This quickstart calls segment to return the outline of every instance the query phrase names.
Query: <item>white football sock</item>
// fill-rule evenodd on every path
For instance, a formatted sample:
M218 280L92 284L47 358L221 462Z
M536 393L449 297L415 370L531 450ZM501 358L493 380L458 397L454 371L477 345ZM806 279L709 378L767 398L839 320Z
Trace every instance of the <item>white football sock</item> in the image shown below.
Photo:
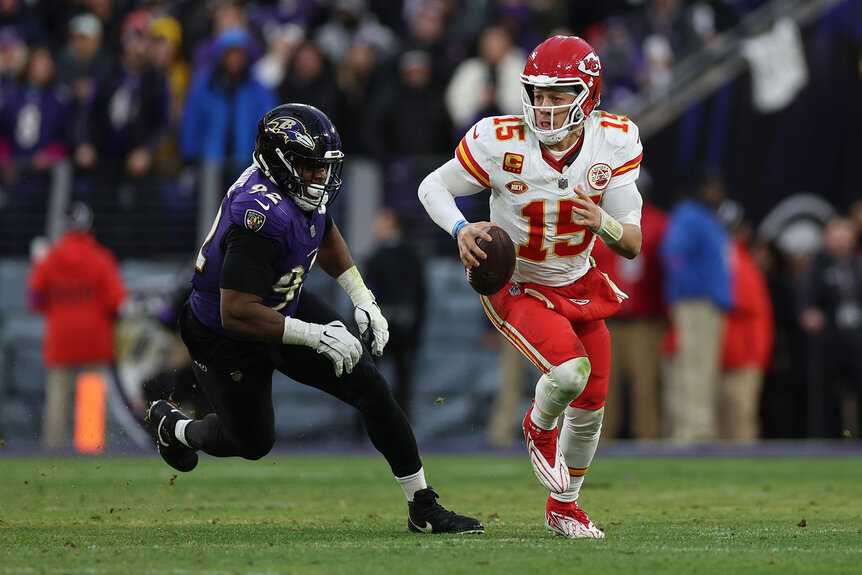
M579 497L579 492L584 480L584 475L576 477L572 476L570 479L570 485L569 489L562 493L551 493L551 497L557 501L569 503L577 501Z
M182 419L176 423L174 431L175 436L184 446L191 447L187 441L185 432L187 425L194 420L188 419Z
M416 473L408 476L396 478L404 491L406 497L409 502L413 501L415 492L426 488L427 485L424 473L424 468L420 468L420 470Z
M594 411L570 407L565 410L565 417L560 433L560 447L569 468L572 473L569 489L557 500L570 502L578 499L580 489L584 480L584 475L589 467L594 456L599 442L603 416L604 408Z
M557 416L546 415L536 403L531 411L530 419L535 425L544 430L551 430L557 426Z

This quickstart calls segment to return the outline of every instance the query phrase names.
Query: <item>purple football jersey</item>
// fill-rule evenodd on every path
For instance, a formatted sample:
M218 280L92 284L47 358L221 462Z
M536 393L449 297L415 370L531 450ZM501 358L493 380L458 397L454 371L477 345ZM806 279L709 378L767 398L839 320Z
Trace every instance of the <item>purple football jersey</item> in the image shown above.
M221 327L219 280L225 255L221 245L223 236L231 225L237 225L260 235L277 240L283 248L282 257L276 268L271 290L263 299L263 304L287 316L292 316L296 310L301 287L315 261L324 231L326 215L316 210L307 213L301 210L288 198L284 198L271 181L254 164L243 172L224 197L214 223L198 255L192 280L193 290L189 301L195 316L207 327L222 334L238 338Z

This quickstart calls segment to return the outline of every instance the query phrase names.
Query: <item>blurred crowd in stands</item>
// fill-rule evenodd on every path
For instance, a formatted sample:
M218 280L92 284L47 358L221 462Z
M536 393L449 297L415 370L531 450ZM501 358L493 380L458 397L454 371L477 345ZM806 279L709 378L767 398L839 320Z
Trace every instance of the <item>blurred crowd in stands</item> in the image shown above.
M522 113L519 77L527 52L550 34L580 34L595 47L603 62L602 109L615 111L643 93L660 97L669 87L674 64L722 40L721 35L769 0L608 0L603 2L534 0L136 0L1 0L0 5L0 257L27 257L34 237L45 234L47 207L59 163L71 166L70 200L87 202L95 211L95 235L121 259L166 255L186 257L197 250L201 165L217 165L222 191L250 162L258 118L279 102L296 101L315 105L329 114L341 133L348 158L370 158L384 173L383 201L409 224L419 211L414 192L420 179L449 156L469 126L481 116ZM750 234L751 227L778 202L774 195L748 196L751 190L735 188L745 170L728 171L729 196L742 202L734 217L712 205L706 217L715 218L729 260L754 262L768 289L754 307L769 312L758 328L774 333L774 345L756 351L739 366L720 331L711 340L715 377L751 366L760 376L736 398L758 412L741 422L715 421L714 437L728 427L746 429L744 437L839 437L850 429L859 434L862 415L862 205L849 202L823 211L805 205L763 233ZM676 325L673 338L661 340L669 317L678 319L677 294L665 286L675 258L660 231L675 229L671 201L686 191L681 189L655 189L644 219L652 224L649 247L634 262L608 263L613 277L643 301L608 324L615 335L615 358L631 363L613 368L634 387L615 403L630 415L608 412L606 436L667 437L659 380L684 368L657 365L660 360L689 350L684 330ZM830 130L860 118L859 105L842 111L841 122L822 122L822 110L804 109L793 129L779 128L774 115L748 121L768 139L745 159L761 164L778 183L789 178L795 156L770 159L771 143L795 144L798 154L834 154L830 159L858 169L859 135L852 142L830 137ZM652 157L691 158L704 144L686 145L685 136L699 133L686 123L672 146L664 133L645 145L645 167ZM857 91L811 89L807 101L828 106L830 99L860 93L862 32L847 49L860 65L837 79ZM728 285L726 297L708 304L717 330L754 297L750 288ZM710 121L690 113L685 119L713 125L730 144L752 137L714 110ZM645 362L636 342L626 357L627 340L650 343L653 362ZM464 213L481 216L488 206L483 194ZM820 146L804 128L814 121L825 133ZM807 175L790 190L777 185L786 196L803 191L813 176ZM825 50L813 50L822 64L830 60ZM651 285L636 284L646 274ZM818 163L828 179L829 165ZM708 301L713 294L692 294Z
M26 255L30 240L44 229L45 207L51 185L51 166L68 158L73 168L72 199L90 202L96 212L96 234L121 258L167 252L191 253L197 238L194 231L200 163L217 162L226 185L249 163L258 118L278 102L297 101L312 104L328 113L340 130L348 156L372 157L387 171L403 172L410 156L434 154L449 156L466 129L482 115L521 113L519 77L527 51L555 32L580 34L595 46L605 62L602 100L607 110L639 91L661 91L673 63L708 44L762 0L616 0L604 2L551 2L540 0L319 0L238 2L231 0L94 0L46 1L8 0L0 3L0 228L4 255ZM408 203L413 181L394 187L392 205Z

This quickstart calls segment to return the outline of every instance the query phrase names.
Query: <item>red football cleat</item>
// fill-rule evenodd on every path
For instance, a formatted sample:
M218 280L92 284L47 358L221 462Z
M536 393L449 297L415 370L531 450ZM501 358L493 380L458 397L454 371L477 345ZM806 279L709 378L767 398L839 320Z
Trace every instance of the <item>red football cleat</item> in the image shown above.
M534 405L530 407L525 416L522 426L528 451L533 469L541 484L551 491L557 493L564 493L570 485L570 476L569 471L558 443L558 429L546 430L541 429L532 422L530 416Z
M549 496L547 501L545 523L547 529L556 535L571 538L604 538L604 533L595 526L584 511L579 508L576 502L567 503L558 501Z

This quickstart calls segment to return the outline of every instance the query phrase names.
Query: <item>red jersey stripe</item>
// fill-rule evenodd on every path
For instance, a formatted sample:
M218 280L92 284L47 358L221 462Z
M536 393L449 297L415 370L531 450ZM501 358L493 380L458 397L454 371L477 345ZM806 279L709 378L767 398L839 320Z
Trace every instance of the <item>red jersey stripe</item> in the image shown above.
M465 169L482 185L490 188L491 185L488 173L475 161L467 145L466 138L462 138L461 142L456 150L456 157Z
M642 153L637 156L637 157L623 165L617 168L612 171L612 177L623 174L637 167L640 163L644 154Z

